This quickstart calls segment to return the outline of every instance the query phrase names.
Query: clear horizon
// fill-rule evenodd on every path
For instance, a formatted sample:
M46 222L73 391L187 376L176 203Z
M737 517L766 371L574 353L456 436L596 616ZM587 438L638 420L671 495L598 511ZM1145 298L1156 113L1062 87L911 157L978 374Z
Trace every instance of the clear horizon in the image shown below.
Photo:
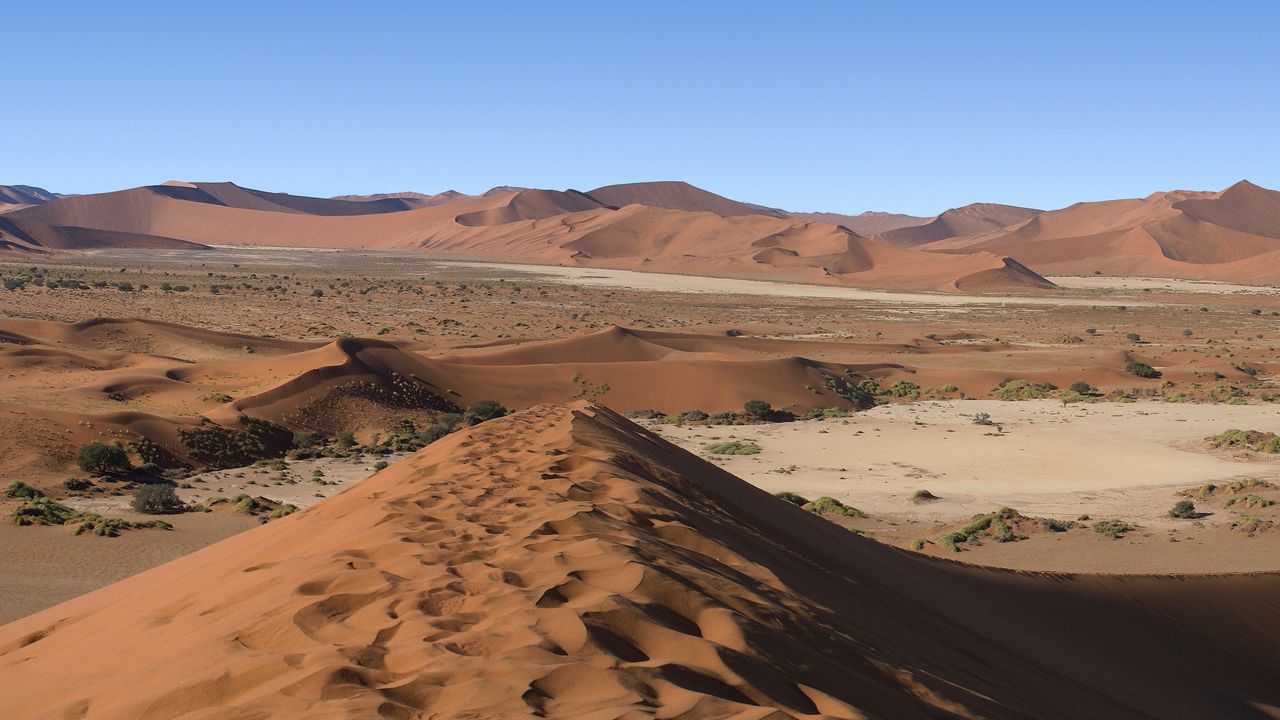
M314 2L301 9L230 2L213 7L148 3L119 7L67 2L55 12L29 5L8 9L12 63L6 114L10 124L3 183L35 185L59 193L103 192L171 180L228 180L257 189L321 196L453 189L474 194L498 185L588 190L605 184L680 179L730 198L796 211L935 213L977 201L1048 208L1175 189L1220 190L1244 178L1267 187L1280 187L1280 102L1271 91L1280 53L1271 36L1280 8L1261 2L1214 8L1188 3L1004 7L930 2L889 8L838 4L809 4L804 14L785 15L761 2L736 5L731 12L667 3L618 6L486 6L487 12L406 3L380 5L376 14L343 4Z

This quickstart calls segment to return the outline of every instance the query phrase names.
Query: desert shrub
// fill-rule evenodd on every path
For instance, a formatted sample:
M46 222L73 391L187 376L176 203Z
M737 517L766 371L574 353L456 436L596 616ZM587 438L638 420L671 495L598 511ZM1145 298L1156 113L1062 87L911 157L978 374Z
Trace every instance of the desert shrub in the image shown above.
M806 505L810 502L807 498L795 493L787 491L775 493L775 497L795 505L800 506Z
M129 505L136 511L151 514L163 514L179 512L185 509L185 505L170 485L144 485L137 488Z
M890 392L896 397L911 398L919 397L920 386L913 382L905 380L900 380L893 385Z
M193 428L179 428L177 432L179 440L186 448L190 459L208 467L222 469L247 465L257 460L284 455L293 445L293 433L276 423L256 418L246 418L243 422L243 429L234 430L210 423Z
M956 393L959 389L956 385L952 384L947 384L942 387L942 392L947 393Z
M921 538L917 538L911 542L910 547L913 551L920 551L924 548L927 543L926 539Z
M470 406L466 411L464 416L467 423L472 425L505 416L509 411L495 400L480 400Z
M973 417L972 424L983 426L992 426L996 425L989 414L984 412L977 412Z
M680 419L684 421L701 422L710 419L710 415L704 411L697 409L693 409L680 414Z
M1194 503L1189 500L1181 500L1176 502L1168 514L1170 517L1184 519L1193 518L1197 516L1197 512Z
M1143 378L1157 378L1161 377L1161 373L1149 364L1137 361L1131 361L1126 364L1125 371Z
M300 509L295 505L286 503L272 510L268 515L268 519L277 519L297 512Z
M652 409L642 409L638 410L627 411L626 416L633 419L641 419L660 420L666 417L665 413Z
M345 450L352 448L357 444L353 434L348 431L339 431L335 437L335 441L339 448Z
M6 488L4 493L6 497L13 498L21 498L32 499L43 496L42 492L20 480L12 480Z
M384 460L379 460L373 466L375 471L380 471L388 467L389 463Z
M754 443L746 442L732 441L730 442L716 443L705 445L704 450L712 454L725 455L747 455L758 454L762 449Z
M1052 532L1064 532L1072 528L1076 527L1076 523L1072 521L1066 521L1049 518L1040 518L1040 525L1046 530Z
M826 373L824 379L825 386L838 396L854 405L857 409L864 409L876 406L876 393L868 384L875 385L874 380L865 380L857 384L852 383L847 379L831 373ZM882 390L875 386L881 395Z
M293 435L292 447L299 449L314 448L319 447L325 444L325 437L321 433L315 432L300 432Z
M1225 507L1238 507L1250 509L1256 509L1265 508L1277 504L1276 500L1250 493L1242 495L1235 495L1228 498L1224 504Z
M311 296L319 298L324 296L324 292L321 288L312 289Z
M811 512L819 515L830 514L856 518L864 518L868 516L865 513L851 506L846 505L840 501L828 496L824 496L806 504L805 508Z
M91 488L93 485L91 481L85 479L75 478L68 478L62 482L62 486L69 491L82 491Z
M769 415L774 411L768 402L761 400L749 400L744 405L744 414L753 419L762 420L767 419Z
M1141 342L1141 338L1139 334L1130 332L1125 335L1126 339L1132 342L1136 343Z
M1077 381L1068 386L1071 391L1080 395L1092 395L1096 390L1091 385L1084 381Z
M1056 389L1051 383L1035 383L1025 379L1012 379L1006 381L992 391L992 395L998 400L1019 400L1038 399L1047 397L1050 392Z
M100 443L92 443L79 448L77 455L77 465L82 471L95 475L103 475L128 472L131 468L131 464L123 448L117 445L108 445Z
M1264 432L1253 430L1229 429L1218 435L1205 439L1212 447L1219 448L1226 447L1247 449L1270 454L1280 453L1280 437L1272 432Z
M985 534L990 528L993 538L998 542L1011 542L1025 539L1025 537L1016 535L1007 521L1021 520L1023 516L1012 508L1004 507L991 513L974 516L969 524L940 538L938 544L956 552L960 551L959 545L963 543L980 544L979 536Z
M1092 528L1095 532L1114 539L1122 538L1126 533L1131 532L1134 528L1129 524L1125 522L1117 520L1102 520L1094 523Z
M918 502L929 502L941 499L940 498L927 489L918 489L913 494L913 499Z

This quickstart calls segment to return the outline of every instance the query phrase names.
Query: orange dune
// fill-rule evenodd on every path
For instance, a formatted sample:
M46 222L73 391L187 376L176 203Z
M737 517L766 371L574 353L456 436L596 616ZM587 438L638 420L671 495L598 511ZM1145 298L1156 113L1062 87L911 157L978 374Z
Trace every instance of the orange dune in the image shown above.
M662 181L612 185L591 190L587 194L605 205L619 207L636 204L651 207L692 212L708 212L727 217L746 215L764 215L774 217L788 217L787 212L732 200L681 181Z
M885 547L770 496L601 407L541 406L460 432L318 505L0 628L0 676L20 691L0 693L0 716L31 718L455 717L950 718L1267 718L1280 712L1279 576L1119 577L1025 573L976 568Z
M895 229L879 234L876 239L896 246L909 247L961 236L969 236L994 231L1025 220L1043 211L1013 206L985 203L976 203L946 211L928 223Z
M1155 194L1143 199L1083 203L1045 213L993 232L942 239L919 247L928 251L969 253L979 249L1009 255L1049 276L1094 274L1167 277L1247 282L1280 282L1280 194L1243 181L1219 193L1180 191Z
M497 188L479 197L456 195L436 204L396 196L373 200L325 200L251 190L228 183L181 183L63 199L5 214L0 230L16 251L27 247L69 249L103 246L170 247L229 244L340 248L408 249L448 255L534 263L595 266L738 277L769 277L806 282L956 292L964 285L985 289L1050 287L1024 266L1007 264L1000 255L981 252L942 256L889 247L837 225L788 217L779 211L738 203L681 183L649 183L601 188L606 201L582 192Z

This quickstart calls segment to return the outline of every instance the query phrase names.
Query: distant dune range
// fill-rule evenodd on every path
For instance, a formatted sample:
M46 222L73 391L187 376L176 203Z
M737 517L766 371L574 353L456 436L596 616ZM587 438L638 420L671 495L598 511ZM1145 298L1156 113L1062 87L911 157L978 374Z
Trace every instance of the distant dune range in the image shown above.
M937 560L881 545L768 495L606 409L584 403L541 406L466 429L314 506L0 628L0 674L15 691L0 694L0 715L17 718L478 717L919 718L1270 718L1280 713L1280 575L1117 577L1000 571Z
M1139 353L1082 345L1049 346L972 343L923 338L907 343L863 343L848 341L802 341L671 333L615 327L578 337L508 345L431 349L413 342L350 337L328 342L302 342L217 332L168 323L133 319L97 319L73 324L0 318L0 372L6 373L6 396L0 400L0 471L20 476L58 494L58 482L74 469L74 453L82 443L148 440L180 463L193 461L177 434L208 422L236 430L252 417L278 423L295 432L354 430L363 441L392 428L402 416L433 423L434 414L491 398L513 408L591 398L621 411L651 409L672 413L696 409L711 413L741 409L747 400L764 400L777 407L802 414L816 407L855 409L860 400L849 388L868 377L887 387L906 379L925 387L952 386L978 397L1007 380L1017 378L1065 386L1080 379L1102 388L1196 380L1208 372L1240 383L1250 378L1227 358L1170 367ZM1157 362L1165 376L1142 382L1123 370L1130 360ZM1280 366L1260 365L1268 373Z
M669 182L611 186L588 192L498 188L478 197L449 193L429 197L406 193L360 199L316 199L250 190L228 183L173 183L108 193L64 198L8 212L0 220L0 242L11 251L44 252L97 246L174 248L228 244L341 248L407 249L475 258L742 277L762 277L808 282L886 288L967 291L1050 287L1047 281L1021 264L985 251L942 255L922 253L871 240L842 225L791 217L783 211L740 203L683 183Z
M87 249L96 247L189 248L221 244L413 250L478 259L771 279L889 289L976 292L1050 288L1043 275L1117 275L1280 283L1280 194L1243 181L1221 192L1174 191L1137 199L1082 203L1051 212L982 202L948 210L933 218L888 214L796 213L732 200L682 182L654 182L606 186L588 192L499 187L477 196L449 191L435 195L408 192L323 199L252 190L229 183L169 183L95 195L61 197L26 186L0 187L0 251L12 254Z

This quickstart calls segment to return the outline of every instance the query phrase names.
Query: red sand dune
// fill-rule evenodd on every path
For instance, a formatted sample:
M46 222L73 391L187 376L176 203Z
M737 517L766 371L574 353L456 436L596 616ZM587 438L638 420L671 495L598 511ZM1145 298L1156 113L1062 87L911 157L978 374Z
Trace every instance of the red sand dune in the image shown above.
M1010 255L1043 274L1152 276L1248 282L1280 282L1280 194L1243 181L1219 193L1180 191L1154 194L1146 198L1077 204L1063 209L1043 213L995 232L940 240L919 249L942 252L969 252L981 250Z
M477 197L456 196L443 203L427 204L404 198L369 200L324 200L250 190L227 183L184 183L140 188L113 193L66 198L6 214L0 232L17 247L68 248L92 247L95 236L111 246L181 247L180 243L404 249L499 260L779 279L888 288L942 290L1047 287L1047 283L1022 266L1009 264L999 255L981 252L942 256L892 248L835 225L775 216L774 211L731 201L681 183L650 183L604 188L599 191L612 201L645 201L656 205L630 203L618 208L585 193L499 188Z
M0 628L0 675L12 691L0 694L0 716L31 718L457 717L944 718L1268 718L1280 713L1280 576L1118 577L1025 573L976 568L885 547L774 498L600 407L543 406L459 432L319 505Z
M746 215L762 215L781 218L788 214L779 210L732 200L680 181L662 181L625 184L607 186L588 191L588 195L608 206L621 207L634 204L652 207L693 212L708 212L727 217Z
M997 230L1028 219L1043 211L1013 206L985 203L976 203L946 211L928 223L891 230L877 235L876 239L899 247L910 247L955 237L976 235Z

